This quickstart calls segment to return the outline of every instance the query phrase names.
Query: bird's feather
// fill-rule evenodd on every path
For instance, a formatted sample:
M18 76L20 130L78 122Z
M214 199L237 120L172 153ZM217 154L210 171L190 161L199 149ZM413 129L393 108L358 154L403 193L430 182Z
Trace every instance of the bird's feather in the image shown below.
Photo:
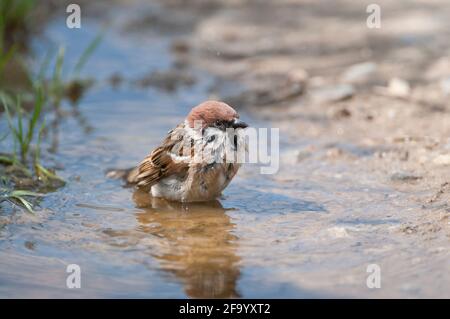
M183 176L186 175L189 165L188 161L176 160L177 156L179 158L182 154L183 146L184 124L181 124L171 131L161 145L154 149L139 165L134 173L134 176L129 176L129 182L134 182L140 188L148 190L162 179L168 176L175 175Z

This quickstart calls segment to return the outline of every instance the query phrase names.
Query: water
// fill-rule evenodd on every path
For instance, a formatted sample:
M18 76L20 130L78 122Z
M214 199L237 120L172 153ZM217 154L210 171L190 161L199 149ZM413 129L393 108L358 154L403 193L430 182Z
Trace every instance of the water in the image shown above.
M182 206L153 200L146 194L134 193L132 189L123 187L120 181L105 179L105 171L112 167L130 167L135 165L163 139L166 132L182 120L192 106L208 98L207 88L212 85L213 78L196 70L190 70L197 80L194 86L179 89L174 93L152 88L138 88L130 82L154 70L167 70L174 62L170 50L168 37L154 34L125 37L109 30L86 68L85 75L96 79L96 84L80 105L80 113L86 121L82 126L78 118L68 117L59 122L56 153L47 159L59 167L58 174L68 182L64 188L49 194L41 203L42 209L32 216L20 211L11 213L9 223L1 231L1 282L0 295L4 297L57 297L90 296L115 297L241 297L238 285L240 274L239 238L235 234L237 216L243 213L243 201L259 199L252 207L245 208L255 214L267 211L261 204L277 200L286 208L293 210L303 207L301 203L287 197L273 194L266 195L254 189L246 179L238 178L223 195L230 198L212 203ZM45 37L66 47L66 65L74 65L78 57L102 26L88 20L81 30L72 31L64 27L64 20L57 19L47 26ZM78 264L82 270L82 289L74 291L66 288L67 264ZM107 79L117 71L121 71L126 83L116 89L107 84ZM46 51L38 41L35 45L39 61ZM87 133L82 130L87 125L94 130Z
M78 117L68 117L59 122L57 152L46 159L60 167L57 173L68 182L66 186L46 196L35 215L6 209L2 214L7 223L0 231L0 297L127 297L150 298L219 297L325 297L429 295L446 289L444 284L431 291L427 283L435 283L440 279L433 275L421 276L429 271L425 257L433 252L410 238L405 238L399 231L402 219L411 207L406 207L407 195L381 185L376 176L363 174L364 151L357 165L344 163L328 166L319 158L299 165L291 161L292 142L282 144L282 165L277 175L261 175L257 166L245 165L218 201L183 206L151 198L146 194L123 187L120 181L104 178L107 168L124 168L134 166L163 139L166 132L182 120L191 107L208 98L214 78L190 66L188 70L197 80L192 86L182 86L173 92L150 87L139 88L132 82L153 70L163 71L172 68L174 57L170 50L172 35L162 32L124 33L122 24L116 22L111 25L101 45L89 62L84 74L96 78L96 84L79 105L80 114L94 130L85 133ZM89 42L102 27L98 22L86 19L81 30L68 30L60 18L47 25L45 36L57 43L66 43L68 65L72 65ZM366 285L366 266L373 262L385 265L384 282L390 292L369 290ZM66 266L74 263L81 267L81 289L67 289L66 284ZM106 80L119 70L126 81L116 89ZM244 120L255 126L270 125L244 113ZM438 259L431 268L440 269L449 262L445 259ZM126 14L118 10L112 13L115 21L122 21ZM45 54L38 41L34 46L39 55ZM301 141L306 145L316 141Z

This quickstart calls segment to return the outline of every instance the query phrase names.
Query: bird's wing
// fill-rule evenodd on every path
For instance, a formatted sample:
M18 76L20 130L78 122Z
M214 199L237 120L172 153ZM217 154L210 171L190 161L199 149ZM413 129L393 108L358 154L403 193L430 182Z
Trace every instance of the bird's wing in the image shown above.
M184 129L184 125L179 125L174 130L170 131L167 137L160 146L154 149L140 164L137 168L134 182L136 183L139 188L148 189L165 177L173 175L178 175L181 177L187 173L189 166L189 162L183 158Z

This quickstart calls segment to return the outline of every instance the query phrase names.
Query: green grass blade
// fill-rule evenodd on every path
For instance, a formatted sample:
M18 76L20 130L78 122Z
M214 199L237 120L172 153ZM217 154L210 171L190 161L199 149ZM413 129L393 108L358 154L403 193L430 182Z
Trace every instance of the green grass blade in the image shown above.
M35 164L38 171L38 175L39 175L44 178L49 178L51 179L58 180L61 182L65 183L64 179L63 179L42 166L41 164L37 163Z
M18 140L19 135L15 127L14 126L11 114L10 113L8 103L6 98L8 97L4 94L1 94L1 99L5 112L8 124L9 127L15 138L14 141L16 142L17 138Z
M15 104L16 109L18 126L17 133L18 131L18 135L17 135L20 148L21 152L21 158L23 162L25 162L27 153L28 146L26 143L23 124L23 111L21 106L21 102L20 95L17 95L16 102L16 106Z
M28 177L32 177L32 174L30 170L24 165L20 162L15 159L14 160L13 166L14 165Z
M65 48L62 46L61 46L58 51L57 59L55 65L53 77L53 84L56 85L60 84L61 80L62 71L63 61L64 63Z
M55 108L58 109L60 105L61 100L63 96L62 72L62 68L64 60L65 51L64 47L60 47L58 51L57 60L55 64L54 72L53 75L51 91L53 99L53 103Z
M46 125L45 118L42 122L41 126L38 133L38 139L37 139L35 155L34 161L35 165L38 165L40 160L40 152L42 136Z
M9 132L7 132L2 136L0 138L0 142L1 142L6 139L6 138L9 134Z
M13 198L20 202L23 206L24 207L31 213L34 213L33 208L30 202L25 199L21 197L16 197L14 196Z
M8 51L4 54L2 54L2 52L3 50L0 51L0 73L3 77L3 70L6 65L13 56L16 51L17 47L17 45L15 44L13 44Z
M24 190L15 190L11 192L10 196L15 197L29 196L36 197L43 197L46 195L44 194L35 192Z
M91 42L86 48L83 52L75 66L74 71L75 76L77 76L81 71L84 66L90 57L96 49L100 43L103 37L103 32L100 32Z
M31 117L29 121L29 125L27 134L26 143L29 145L32 141L35 132L35 128L38 120L41 114L42 107L43 103L43 94L41 89L40 88L36 88L35 97L35 103L32 116Z
M0 163L6 164L8 165L12 165L14 163L14 159L15 158L11 157L5 155L1 155L0 158Z
M45 57L40 66L39 70L37 74L37 80L39 81L43 81L45 77L45 73L50 63L53 53L51 49L49 49Z

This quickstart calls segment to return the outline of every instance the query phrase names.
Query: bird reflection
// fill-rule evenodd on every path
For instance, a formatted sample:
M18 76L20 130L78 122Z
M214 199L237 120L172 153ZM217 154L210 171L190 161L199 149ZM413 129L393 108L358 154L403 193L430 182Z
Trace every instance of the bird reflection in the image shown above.
M173 274L182 282L187 296L194 298L225 298L240 297L235 288L240 274L238 265L240 258L236 255L237 245L237 237L231 234L234 225L218 200L205 203L194 203L184 204L167 201L152 197L147 193L139 190L132 195L137 207L145 210L135 214L140 226L140 230L157 237L161 240L161 252L153 255L159 262L163 270Z

